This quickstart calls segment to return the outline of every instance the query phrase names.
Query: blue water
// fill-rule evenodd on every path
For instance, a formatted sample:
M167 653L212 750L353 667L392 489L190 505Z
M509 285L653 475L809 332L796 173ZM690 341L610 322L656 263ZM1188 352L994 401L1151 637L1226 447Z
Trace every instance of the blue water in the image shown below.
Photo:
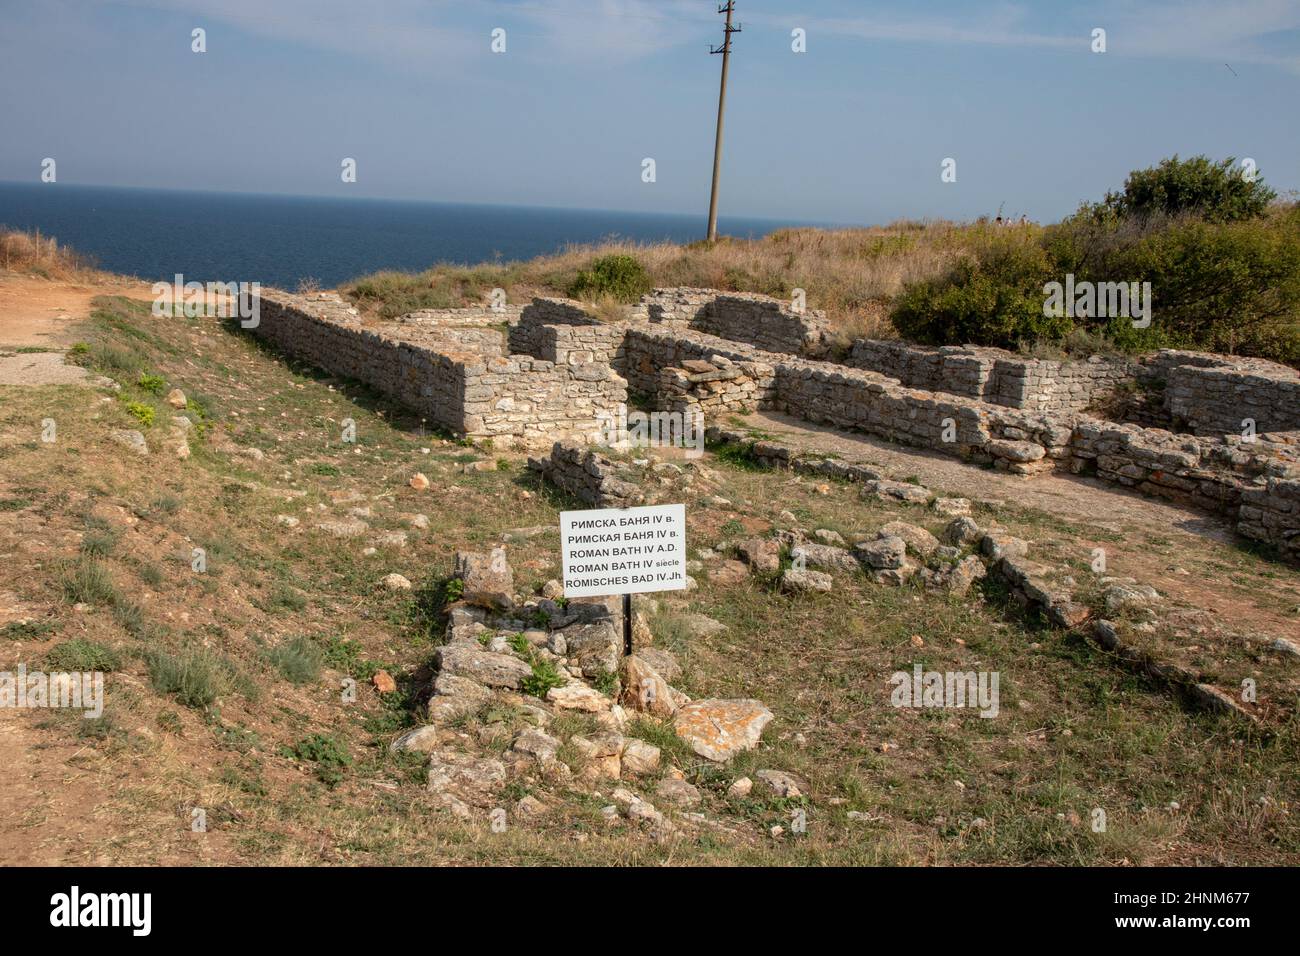
M149 280L170 279L177 273L198 281L258 281L265 285L294 289L302 278L313 278L326 288L380 269L421 270L440 262L476 263L495 259L516 260L561 250L566 244L592 242L611 237L647 241L693 241L704 237L706 217L641 213L358 199L276 196L95 187L60 184L0 183L0 223L16 229L36 229L93 258L100 268ZM740 237L760 237L780 227L804 223L720 217L719 232Z

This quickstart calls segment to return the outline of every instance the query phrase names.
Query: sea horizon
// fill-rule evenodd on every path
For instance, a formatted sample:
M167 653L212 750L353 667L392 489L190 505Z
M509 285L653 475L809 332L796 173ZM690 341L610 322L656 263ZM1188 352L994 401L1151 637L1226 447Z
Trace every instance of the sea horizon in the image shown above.
M380 270L420 271L435 265L522 261L580 245L615 239L644 243L698 241L705 237L706 215L374 197L348 197L60 183L44 185L0 180L0 226L39 231L91 258L100 269L148 280L171 280L177 274L202 281L250 281L290 289L307 279L329 288ZM719 214L719 232L738 238L758 238L785 227L854 228L853 224Z

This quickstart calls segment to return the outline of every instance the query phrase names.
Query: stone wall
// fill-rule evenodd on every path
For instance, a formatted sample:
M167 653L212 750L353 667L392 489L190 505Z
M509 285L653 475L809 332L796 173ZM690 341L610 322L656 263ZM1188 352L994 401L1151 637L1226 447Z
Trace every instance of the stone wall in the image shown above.
M647 319L651 322L684 326L711 335L754 346L770 352L809 356L825 355L831 343L830 328L823 310L794 311L789 302L764 295L720 292L716 290L684 288L654 289L631 310L632 321Z
M1161 365L1165 370L1165 405L1176 426L1198 435L1242 434L1247 419L1252 420L1257 433L1300 430L1300 375L1293 369L1267 361L1181 352L1161 353Z
M1127 360L1096 357L1076 362L1029 359L1001 349L966 346L924 347L899 341L858 339L853 343L846 364L889 375L907 386L966 397L1018 409L1042 412L1081 411L1112 393L1120 383L1133 380L1138 375L1138 364Z
M260 298L260 322L253 332L278 348L337 375L361 381L453 432L471 437L539 444L574 435L590 442L600 435L602 418L627 400L627 384L607 363L561 364L527 355L504 355L502 333L489 329L424 328L420 323L366 323L329 293L301 296L264 291Z
M615 462L591 448L572 441L556 441L548 457L529 458L528 467L540 473L548 480L563 490L594 507L609 507L622 508L640 505L646 500L638 485L618 477L619 468Z
M397 317L396 322L427 326L460 327L502 325L517 321L524 307L520 305L505 305L499 311L487 306L480 306L456 309L429 309L419 310Z

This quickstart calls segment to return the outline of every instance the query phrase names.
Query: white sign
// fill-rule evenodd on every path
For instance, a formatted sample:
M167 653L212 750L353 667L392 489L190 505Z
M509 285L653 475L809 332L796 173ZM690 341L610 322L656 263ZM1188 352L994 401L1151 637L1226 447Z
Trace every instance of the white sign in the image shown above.
M590 597L686 589L685 504L671 504L622 509L597 509L562 512L560 516L563 565L562 572L565 597Z

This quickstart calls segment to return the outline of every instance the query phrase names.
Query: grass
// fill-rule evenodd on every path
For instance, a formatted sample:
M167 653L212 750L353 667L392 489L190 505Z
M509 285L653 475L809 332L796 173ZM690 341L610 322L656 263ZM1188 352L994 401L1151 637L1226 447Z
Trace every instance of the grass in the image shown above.
M855 337L893 337L886 306L906 282L933 277L980 242L992 225L901 221L880 228L831 230L797 228L780 230L757 240L727 238L712 244L637 243L618 241L572 246L562 252L523 262L471 266L439 265L419 273L383 272L356 279L343 291L360 306L388 319L422 308L454 308L485 303L492 288L504 288L511 303L526 302L532 295L566 295L578 278L595 260L612 255L632 255L644 266L654 287L691 286L790 297L796 287L808 291L808 307L824 309L846 342ZM594 297L590 304L598 310L607 306Z
M97 642L80 638L59 643L46 652L46 667L52 671L81 672L92 672L96 671L109 672L117 670L123 665L121 655L111 647Z
M185 706L193 708L205 708L213 703L226 685L221 662L208 652L190 651L175 655L161 652L151 653L147 659L150 680L154 689L161 693L174 695L177 701Z
M625 731L661 748L663 771L677 767L703 794L702 812L733 830L685 829L672 844L657 845L634 826L601 821L602 802L576 784L514 778L497 800L532 792L552 807L544 819L486 838L486 817L460 821L434 808L419 756L392 757L387 744L420 723L430 655L442 638L448 601L461 597L451 564L456 550L484 550L514 528L554 524L563 502L540 487L511 450L496 450L512 467L464 476L457 446L366 390L282 362L216 323L154 323L146 306L101 298L83 360L112 348L136 363L124 390L145 370L198 396L221 445L196 444L190 461L132 459L99 438L120 406L94 406L80 389L13 391L0 404L0 500L24 504L0 510L0 553L19 554L38 516L44 549L11 588L34 620L0 626L0 653L43 662L60 645L80 640L119 655L110 697L115 721L88 739L68 721L42 728L38 759L66 778L70 801L89 761L130 756L130 772L94 775L95 832L78 849L117 863L200 860L199 851L175 840L177 799L231 808L221 841L204 844L203 861L267 864L697 864L732 865L1256 863L1293 865L1300 857L1295 811L1300 744L1284 701L1285 664L1230 634L1206 630L1186 652L1233 679L1256 670L1263 700L1278 699L1279 714L1266 733L1184 710L1175 698L1106 660L1077 635L1030 626L996 595L956 602L913 588L878 588L859 575L837 575L833 594L795 599L749 581L721 589L698 573L699 590L658 598L654 645L676 652L685 675L673 684L692 697L756 697L777 714L759 749L718 768L690 752L666 722L634 718ZM689 552L766 531L781 510L854 540L897 518L940 531L944 522L919 509L860 499L852 485L817 494L814 482L713 454L706 459L729 506L689 506ZM1300 574L1206 536L1197 550L1151 543L1161 559L1279 619L1300 603ZM999 718L890 707L888 675L920 661L930 670L999 670L1003 697ZM1115 534L1011 504L996 519L1035 541L1034 557L1083 575L1090 548L1105 543L1117 574L1148 545L1139 528ZM367 557L364 539L341 543L314 535L312 524L366 504L376 532L410 527L404 516L423 512L431 525L402 549ZM446 727L463 746L499 758L528 717L517 696ZM507 544L520 591L556 575L559 542L551 535ZM810 797L799 807L756 789L744 800L725 796L732 781L767 768L806 778ZM77 537L105 530L87 521L85 496L134 518L100 554L78 553ZM577 776L584 763L569 737L601 732L592 715L558 713L547 728ZM60 421L60 445L2 443L50 414ZM308 674L314 648L324 669L357 679L355 702ZM803 807L809 832L774 842L765 834ZM361 454L331 445L343 417L357 420ZM61 835L38 821L15 842L57 846ZM226 444L275 450L275 461L257 464L221 450ZM401 691L381 695L365 682L383 662ZM412 592L387 592L374 583L391 571L418 583ZM717 618L727 630L697 637L686 614ZM418 494L404 483L414 462L437 490ZM190 572L190 550L208 549L209 574ZM621 783L653 799L655 776ZM1105 834L1087 826L1096 807L1109 818ZM538 670L534 692L564 675ZM884 262L903 245L864 250ZM53 806L37 802L32 815L58 820ZM299 529L278 524L278 513L300 517ZM67 765L60 743L82 753Z
M320 647L307 637L298 636L280 644L268 652L268 660L285 679L294 684L305 684L319 680L324 656Z

